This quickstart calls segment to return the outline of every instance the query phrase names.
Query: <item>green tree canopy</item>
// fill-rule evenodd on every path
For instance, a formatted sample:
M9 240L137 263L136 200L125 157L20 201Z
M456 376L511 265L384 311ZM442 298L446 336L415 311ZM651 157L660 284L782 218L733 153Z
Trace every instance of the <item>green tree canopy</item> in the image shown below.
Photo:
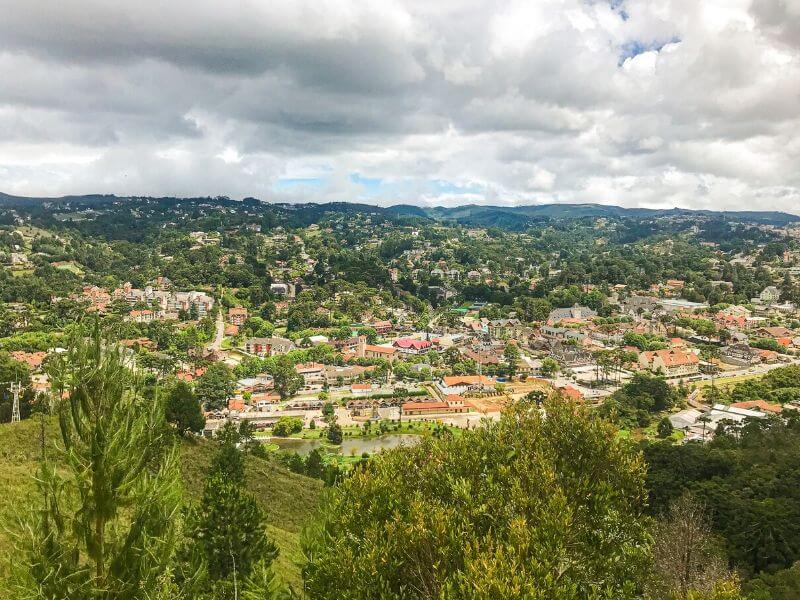
M188 383L181 381L176 381L174 385L168 390L165 410L166 420L170 423L174 424L178 432L183 435L188 432L201 433L205 425L205 418L201 410L199 402Z
M233 393L234 389L234 377L232 371L228 366L220 362L214 362L209 366L207 370L198 380L195 390L197 397L211 409L219 409L227 406L227 401Z
M290 397L296 393L303 385L303 377L298 373L292 360L286 354L275 358L268 372L273 376L275 390L280 396L282 400Z
M321 520L303 544L308 560L305 570L307 590L314 598L505 598L628 597L640 591L642 571L649 559L648 538L642 513L645 505L644 466L640 456L616 439L614 429L570 403L556 400L546 402L547 418L527 403L509 409L500 421L456 437L428 438L417 446L382 453L332 491L321 513Z

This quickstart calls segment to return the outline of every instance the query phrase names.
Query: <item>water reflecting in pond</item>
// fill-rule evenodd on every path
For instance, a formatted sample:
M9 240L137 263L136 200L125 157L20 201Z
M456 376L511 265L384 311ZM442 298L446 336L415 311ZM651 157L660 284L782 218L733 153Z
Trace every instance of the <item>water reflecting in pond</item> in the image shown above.
M372 454L387 449L391 449L402 445L409 446L420 442L421 437L413 434L389 434L372 438L345 438L340 446L331 446L324 443L324 439L279 438L275 437L269 438L268 442L278 445L282 450L293 451L305 456L315 448L323 447L330 452L337 452L344 456L359 456L365 452Z

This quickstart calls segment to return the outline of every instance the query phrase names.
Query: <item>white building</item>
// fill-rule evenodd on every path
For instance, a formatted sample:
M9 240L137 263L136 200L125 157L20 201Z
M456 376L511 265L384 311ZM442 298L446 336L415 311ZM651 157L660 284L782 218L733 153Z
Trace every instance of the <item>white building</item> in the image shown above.
M760 293L759 298L763 303L767 304L771 304L775 303L779 300L780 296L780 291L774 286L768 286Z

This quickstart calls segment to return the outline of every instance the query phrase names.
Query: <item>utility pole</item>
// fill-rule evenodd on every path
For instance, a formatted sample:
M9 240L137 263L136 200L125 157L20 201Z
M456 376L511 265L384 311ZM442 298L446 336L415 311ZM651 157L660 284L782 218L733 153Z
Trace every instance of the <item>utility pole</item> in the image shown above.
M19 422L21 419L19 403L19 397L21 390L21 385L18 381L10 384L10 389L13 396L13 402L12 409L11 422Z

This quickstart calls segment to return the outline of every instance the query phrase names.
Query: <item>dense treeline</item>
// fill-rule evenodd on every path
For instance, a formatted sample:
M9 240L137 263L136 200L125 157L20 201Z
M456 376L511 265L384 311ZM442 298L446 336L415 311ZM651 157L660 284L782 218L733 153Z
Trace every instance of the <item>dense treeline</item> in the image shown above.
M790 410L785 419L754 420L736 431L720 430L712 441L706 444L695 442L679 445L663 442L644 445L644 454L648 467L649 510L654 514L661 514L672 501L687 491L706 504L712 516L713 529L723 538L731 564L748 576L790 568L800 557L800 417Z

